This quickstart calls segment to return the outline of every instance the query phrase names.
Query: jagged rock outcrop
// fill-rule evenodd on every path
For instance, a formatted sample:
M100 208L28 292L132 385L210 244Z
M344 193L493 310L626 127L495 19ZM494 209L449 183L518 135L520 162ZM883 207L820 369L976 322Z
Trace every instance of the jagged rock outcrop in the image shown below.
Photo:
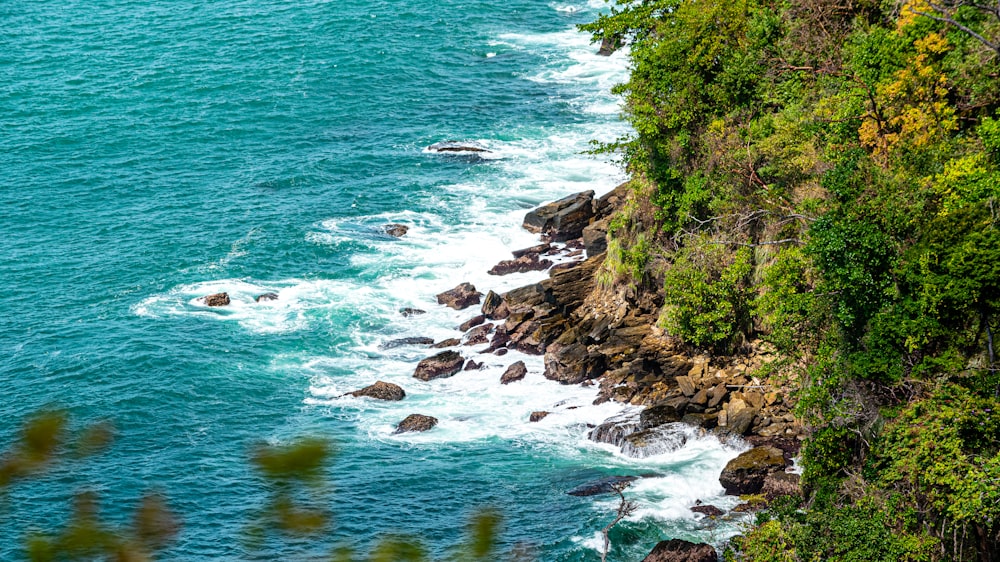
M641 562L718 562L718 556L714 548L706 543L693 543L679 539L670 539L672 540L659 542Z
M529 254L510 260L502 260L489 270L487 274L499 276L515 273L520 273L532 271L539 271L547 269L553 266L554 262L548 259L540 259L537 254Z
M405 398L405 391L398 385L377 380L374 384L348 394L351 396L358 397L365 397L382 400L391 401L398 401Z
M463 344L468 346L489 343L489 335L494 331L495 327L493 324L484 324L471 329L465 334Z
M220 293L212 294L201 298L200 300L210 307L220 307L229 305L231 301L229 295L225 291Z
M698 513L705 515L709 517L718 517L724 515L724 511L713 505L697 505L690 508L691 512Z
M525 363L522 361L518 361L508 367L501 377L500 382L505 385L514 382L522 380L527 375L527 369Z
M436 296L438 304L442 304L457 310L462 310L470 306L478 304L481 302L482 293L478 292L474 286L467 282L463 282L454 288L439 294Z
M403 236L408 232L409 228L407 225L395 224L387 224L382 226L382 230L388 235L394 237L399 238Z
M413 377L425 381L453 376L463 368L465 361L462 355L455 351L449 350L419 361Z
M726 465L720 476L720 482L725 489L727 494L734 495L756 494L761 491L766 477L770 474L783 471L786 465L782 450L769 446L763 446L754 448L741 454Z
M594 191L587 191L572 195L540 207L528 213L523 221L523 227L530 232L539 233L553 241L565 241L580 237L584 228L588 225L594 214L593 201Z
M422 432L430 430L437 425L439 419L430 416L419 414L410 414L397 425L394 433L415 432Z

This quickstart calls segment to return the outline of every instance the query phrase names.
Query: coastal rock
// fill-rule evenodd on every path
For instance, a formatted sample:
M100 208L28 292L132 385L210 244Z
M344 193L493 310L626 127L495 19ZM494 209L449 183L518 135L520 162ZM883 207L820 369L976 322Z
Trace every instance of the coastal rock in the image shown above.
M554 250L550 243L544 243L542 244L518 250L514 250L512 253L515 259L530 255L534 255L549 254Z
M544 361L545 367L544 376L548 379L557 381L563 384L576 384L599 377L606 371L607 363L607 358L602 354L590 351L587 346L577 343L564 346L558 346L554 352L546 353Z
M411 316L425 314L426 311L420 309L412 308L406 307L408 308L403 308L399 310L400 314L405 317L409 317Z
M553 266L554 262L547 259L539 259L538 254L528 254L512 260L503 260L490 269L487 274L499 276L532 271L541 271Z
M588 225L594 213L593 206L594 191L578 193L540 207L528 213L524 219L523 226L528 231L542 234L554 241L564 241L580 237L584 228Z
M762 487L761 492L769 502L777 498L783 496L789 496L802 497L803 493L800 484L800 475L783 472L774 472L767 475L764 480Z
M621 47L621 41L616 39L608 38L603 38L602 42L597 54L601 56L610 56Z
M213 294L200 298L208 307L215 307L226 306L230 304L230 298L227 292L223 292L219 293Z
M477 345L489 342L489 335L494 331L495 326L491 324L484 324L474 328L467 333L464 338L464 345Z
M457 141L442 141L428 146L427 150L431 152L440 153L471 153L476 154L491 153L491 151L477 144Z
M409 345L430 345L434 343L434 339L427 337L408 337L391 340L378 345L380 349L389 349Z
M679 539L670 539L672 540L659 542L641 562L718 562L718 556L714 548L706 543L693 543Z
M466 332L472 328L483 324L486 319L486 315L478 315L463 323L458 327L459 331Z
M408 226L400 224L387 224L382 226L383 231L390 236L398 238L404 236L408 232L409 228Z
M756 494L760 492L768 474L784 471L785 461L781 450L767 446L753 448L741 454L726 465L719 479L727 494L738 495Z
M527 375L527 369L525 363L522 361L518 361L509 366L502 376L500 382L505 385L514 382L522 380Z
M465 361L461 354L455 351L449 350L419 361L413 377L425 381L452 376L460 371L464 365Z
M278 300L279 296L278 294L271 292L255 296L255 302L262 302Z
M666 426L662 426L655 429L645 430L633 433L625 437L620 449L623 454L630 458L645 458L675 451L681 448L686 442L686 437L682 431Z
M479 370L483 367L483 363L479 363L471 359L465 364L463 371Z
M433 348L440 349L457 346L461 344L461 340L457 338L449 338L436 343L431 346Z
M540 421L549 415L549 412L545 411L535 411L530 414L529 421L532 422L538 422Z
M617 416L606 420L591 431L588 436L591 441L610 444L620 447L627 436L639 430L639 422L635 417Z
M509 311L502 297L491 289L485 296L481 309L483 315L487 318L493 320L500 320L504 319L508 316Z
M676 401L665 401L649 407L645 409L640 413L639 424L642 429L647 429L654 428L669 423L681 421L684 415L683 410L679 410Z
M693 512L703 514L709 517L718 517L724 515L724 511L712 505L699 505L689 508Z
M585 227L582 231L582 238L585 250L588 256L596 255L607 251L607 232L610 221L608 218L603 220L594 222Z
M481 302L482 293L476 291L476 288L470 283L465 282L460 284L453 289L444 292L437 295L437 302L457 310L461 310Z
M624 483L631 483L639 478L636 476L609 476L601 479L583 484L567 492L568 495L586 497L614 492L615 486Z
M397 425L394 433L415 432L422 432L427 431L436 426L438 422L437 418L430 416L419 414L412 414L408 416Z
M367 397L381 400L392 401L397 401L402 400L405 396L405 391L399 386L394 384L381 381L376 381L374 384L348 394L355 397Z

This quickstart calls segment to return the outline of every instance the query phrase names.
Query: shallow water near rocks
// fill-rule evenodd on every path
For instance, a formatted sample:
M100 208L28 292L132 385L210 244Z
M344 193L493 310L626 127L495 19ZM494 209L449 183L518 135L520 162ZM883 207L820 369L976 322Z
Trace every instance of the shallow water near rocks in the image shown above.
M388 531L414 534L438 555L456 542L471 511L495 506L506 519L502 542L535 544L539 560L598 560L599 531L613 516L613 496L573 497L565 492L605 476L655 474L635 481L628 492L642 507L613 533L612 560L637 560L662 537L718 542L737 531L733 523L710 523L687 509L699 499L726 508L717 473L738 451L696 434L670 452L634 460L586 438L590 427L629 409L615 404L592 405L595 390L546 382L539 357L476 355L483 346L460 348L485 368L426 383L411 378L417 362L433 352L420 345L386 345L402 338L450 339L476 309L459 312L437 305L434 295L465 281L500 292L543 278L542 271L490 277L489 268L539 239L519 227L528 208L586 189L606 193L624 178L610 162L583 154L592 139L610 141L627 133L609 88L627 77L625 53L603 58L574 25L593 19L604 2L436 1L173 2L168 5L13 1L0 8L6 30L0 53L0 164L6 176L0 193L1 377L4 393L0 438L6 446L24 417L48 405L66 408L79 422L111 418L120 431L113 449L82 464L14 488L0 523L0 560L21 560L24 533L63 524L72 492L84 486L99 491L106 519L124 524L144 489L161 489L184 520L183 533L161 558L169 560L244 560L243 531L265 496L246 459L249 446L258 439L278 444L299 435L322 434L336 441L338 453L329 471L334 524L328 541L268 544L273 559L303 557L348 539L364 547ZM344 395L378 380L400 384L406 399L388 404ZM395 424L411 413L433 415L440 423L427 433L394 435ZM426 147L447 140L490 151L435 154ZM501 386L503 370L520 359L528 365L525 380ZM231 305L209 308L199 298L227 291ZM387 223L410 227L400 239L385 233ZM527 421L534 410L552 412L538 423ZM403 307L427 313L402 316Z

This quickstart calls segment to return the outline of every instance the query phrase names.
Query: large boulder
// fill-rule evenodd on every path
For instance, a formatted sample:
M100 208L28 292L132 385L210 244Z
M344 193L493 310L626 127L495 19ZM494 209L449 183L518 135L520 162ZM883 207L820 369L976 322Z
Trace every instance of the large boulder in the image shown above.
M462 323L459 327L459 331L466 332L472 328L483 324L486 319L485 315L477 315Z
M514 382L522 380L527 375L527 369L525 363L522 361L518 361L509 366L502 376L500 382L505 385Z
M230 305L230 296L225 292L213 294L200 298L208 307L217 307Z
M494 331L495 327L493 324L484 324L471 329L464 337L464 345L477 345L489 342L489 335Z
M411 414L398 423L394 433L415 432L421 432L429 430L436 426L438 422L437 418L430 416L419 414Z
M472 284L465 282L460 284L453 289L444 292L437 295L437 302L457 310L461 310L481 302L482 293L478 292Z
M782 472L786 466L782 451L776 448L768 446L754 448L741 454L726 465L720 476L720 483L725 489L727 494L736 495L756 494L761 492L765 480L768 475L775 472Z
M394 384L381 381L376 381L374 384L356 391L349 393L350 396L359 397L365 397L389 401L397 401L402 400L405 396L405 391L399 386Z
M438 378L443 378L452 376L460 371L466 362L460 353L450 350L419 361L413 377L425 381L427 381Z
M662 402L644 409L640 414L639 423L639 427L644 430L654 428L669 423L681 421L684 415L683 407L679 408L676 400Z
M718 562L718 556L714 548L706 543L693 543L679 539L670 539L672 540L659 542L641 562Z
M540 207L528 213L525 217L523 227L530 232L539 233L549 237L552 241L564 241L580 237L584 228L588 225L594 214L593 201L595 191L590 191L578 193Z

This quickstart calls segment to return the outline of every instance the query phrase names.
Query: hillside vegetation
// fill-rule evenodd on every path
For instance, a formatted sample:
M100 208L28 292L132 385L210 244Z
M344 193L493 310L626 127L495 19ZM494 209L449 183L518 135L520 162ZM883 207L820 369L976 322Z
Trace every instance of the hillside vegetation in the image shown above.
M1000 5L989 1L766 0L618 0L611 13L582 28L609 45L629 44L633 68L628 82L617 86L635 134L601 149L620 153L631 176L632 198L612 221L603 281L663 294L662 326L694 349L735 356L764 341L781 353L762 375L796 381L797 414L809 427L802 458L806 503L780 502L758 517L758 525L726 555L740 560L1000 560L1000 375L995 366L994 333L1000 311Z

